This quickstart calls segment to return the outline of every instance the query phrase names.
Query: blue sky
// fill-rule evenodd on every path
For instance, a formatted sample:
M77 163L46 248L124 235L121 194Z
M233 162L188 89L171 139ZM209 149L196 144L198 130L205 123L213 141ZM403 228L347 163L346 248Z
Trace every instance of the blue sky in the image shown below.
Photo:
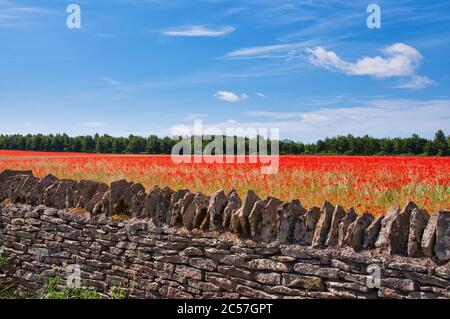
M117 136L132 134L147 135L151 134L168 135L193 125L193 119L202 119L206 127L228 128L233 127L280 128L281 137L305 141L341 134L384 136L409 136L415 132L430 138L438 128L450 133L450 1L432 0L421 1L267 0L230 1L226 0L171 1L145 0L44 0L40 1L0 0L0 85L1 133L67 133L71 135L105 133ZM381 29L369 29L366 24L367 16L366 8L372 2L381 6ZM68 29L66 7L73 2L81 7L81 29Z

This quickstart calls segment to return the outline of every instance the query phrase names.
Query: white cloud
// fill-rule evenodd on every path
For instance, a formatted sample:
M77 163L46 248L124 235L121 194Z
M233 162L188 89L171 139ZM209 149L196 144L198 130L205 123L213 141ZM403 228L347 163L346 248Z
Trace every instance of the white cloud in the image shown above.
M308 62L314 65L343 73L349 75L364 75L382 79L394 77L408 78L406 82L400 84L398 87L409 88L425 88L435 82L424 76L418 76L416 73L423 57L419 51L412 47L402 43L396 43L386 48L382 49L383 56L364 57L354 62L349 62L340 58L334 51L328 51L322 47L317 47L313 49L309 48L306 49Z
M395 86L396 88L413 89L421 89L429 86L436 85L436 82L432 80L425 76L413 76L413 77L401 82Z
M209 28L202 26L186 26L188 27L183 27L176 29L168 30L163 32L164 35L178 37L216 37L225 35L233 32L236 30L235 27L227 26L215 29Z
M264 57L269 57L267 56L273 57L272 54L279 53L277 54L284 53L283 57L287 57L291 56L295 53L297 49L304 48L311 43L307 42L298 42L300 43L280 44L276 45L260 46L250 47L238 49L228 53L227 56L235 58Z
M236 102L240 101L245 100L249 97L248 96L246 93L243 93L239 95L233 92L229 91L217 91L215 95L215 97L224 101L233 103Z
M435 131L442 129L446 132L450 131L450 99L422 101L417 100L383 99L367 101L356 107L326 108L309 112L278 112L256 111L243 113L247 116L257 118L267 118L260 121L255 121L239 122L237 126L268 127L279 127L282 138L290 138L310 142L329 136L345 135L350 134L361 136L367 134L378 137L384 137L409 136L414 133L427 137L432 137ZM219 127L223 127L225 123L218 123Z
M255 95L261 98L266 98L265 94L264 94L260 92L256 92Z

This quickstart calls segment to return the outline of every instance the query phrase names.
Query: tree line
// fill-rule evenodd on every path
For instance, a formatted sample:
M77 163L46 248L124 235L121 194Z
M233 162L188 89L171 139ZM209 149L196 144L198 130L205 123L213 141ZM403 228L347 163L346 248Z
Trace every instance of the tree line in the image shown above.
M119 154L170 154L174 146L181 141L184 137L160 137L153 135L146 137L131 135L127 137L114 137L100 134L71 137L66 134L46 135L41 134L27 135L13 134L15 135L0 135L0 149L57 152L73 152ZM375 138L367 135L360 137L351 135L328 138L312 143L304 143L286 139L279 141L279 153L284 155L319 154L357 155L413 155L436 156L450 156L450 136L446 136L443 131L439 129L432 140L426 139L415 134L407 138ZM234 142L235 152L237 151L237 137L224 137L224 150L226 141L230 139ZM248 153L248 146L253 139L245 138L246 152ZM202 138L203 149L212 140ZM265 140L261 142L268 143L268 152L271 153L270 140ZM191 137L191 143L193 146L195 137ZM264 137L257 137L257 142Z

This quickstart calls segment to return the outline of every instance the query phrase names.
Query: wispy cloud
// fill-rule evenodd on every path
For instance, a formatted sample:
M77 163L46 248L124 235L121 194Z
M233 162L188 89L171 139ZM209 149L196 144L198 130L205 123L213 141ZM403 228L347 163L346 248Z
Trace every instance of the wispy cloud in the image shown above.
M231 26L226 26L218 28L210 28L203 26L184 26L186 27L181 27L169 30L164 31L161 33L167 36L180 37L217 37L226 35L231 33L235 31L235 27Z
M360 106L333 108L323 108L317 111L303 112L275 112L259 111L245 112L244 115L251 117L249 121L238 121L232 127L279 127L281 136L311 142L323 137L352 134L359 136L367 134L379 137L409 136L414 133L431 137L437 129L450 130L450 100L446 99L438 100L419 100L385 99L362 102ZM219 128L230 127L230 121L212 124L209 126L218 126Z
M120 82L111 78L112 77L102 76L101 79L103 81L107 84L109 85L116 86L120 84Z
M274 57L280 57L280 54L283 54L282 57L287 57L295 53L297 49L305 48L312 43L310 42L297 42L299 43L281 44L262 46L249 47L237 49L228 53L227 56L234 58L251 58Z
M432 80L425 76L414 76L406 80L402 81L395 86L394 85L395 88L412 89L420 89L425 88L429 86L436 85L436 82Z
M245 93L239 94L239 95L233 92L229 91L217 91L215 95L215 97L226 102L234 103L239 101L246 100L248 97L249 96Z
M306 49L308 62L314 65L349 75L371 76L377 78L406 77L410 80L402 84L402 88L423 88L435 82L424 76L419 76L415 73L420 66L423 56L419 51L412 47L402 43L396 43L386 48L382 49L383 56L368 57L364 57L354 62L349 62L341 58L333 51L329 51L320 46L313 49L309 48Z

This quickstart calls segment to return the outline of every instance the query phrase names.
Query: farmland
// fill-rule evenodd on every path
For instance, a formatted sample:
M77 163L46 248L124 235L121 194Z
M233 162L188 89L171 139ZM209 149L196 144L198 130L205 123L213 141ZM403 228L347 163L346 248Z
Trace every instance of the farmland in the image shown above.
M221 188L228 190L235 188L242 197L247 189L253 189L260 197L273 196L285 200L299 199L305 207L318 206L325 200L348 207L353 206L359 212L368 211L374 214L384 213L389 206L396 204L403 205L410 200L430 211L434 211L450 207L450 158L436 157L373 157L351 156L281 156L278 173L271 175L260 175L260 164L204 164L174 164L170 156L164 155L107 155L97 154L0 151L0 170L11 169L32 170L36 176L43 177L50 172L60 178L80 180L91 179L108 183L122 178L143 184L148 190L155 185L168 186L174 189L184 188L209 194Z

